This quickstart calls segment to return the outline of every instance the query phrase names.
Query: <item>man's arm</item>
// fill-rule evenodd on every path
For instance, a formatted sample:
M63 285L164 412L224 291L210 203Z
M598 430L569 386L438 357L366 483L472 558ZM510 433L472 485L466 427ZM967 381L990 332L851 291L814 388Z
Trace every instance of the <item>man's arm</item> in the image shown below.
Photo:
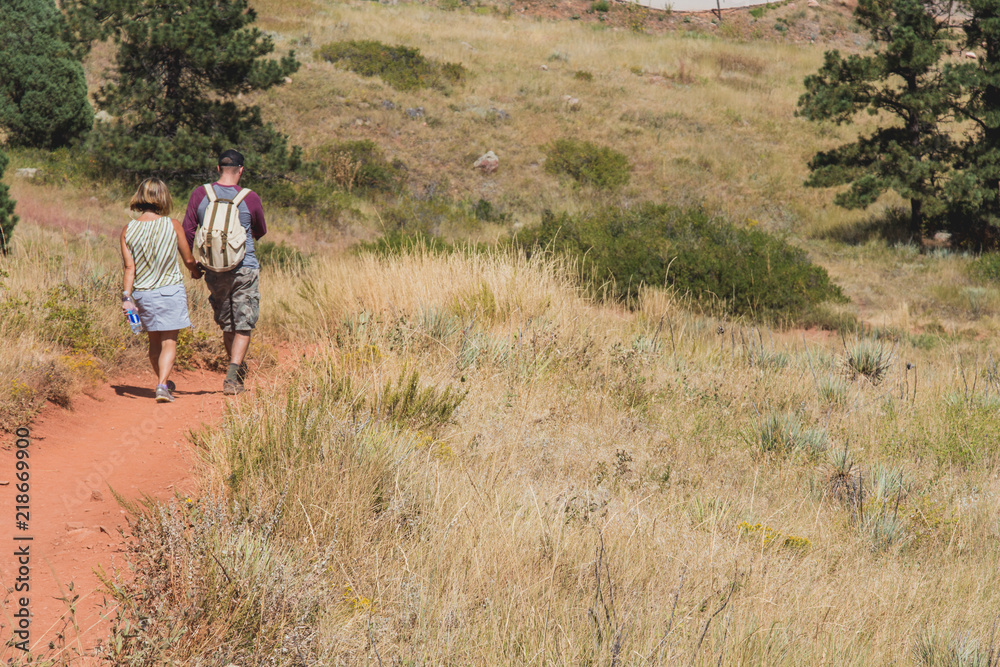
M199 223L198 214L198 209L199 205L206 195L205 191L203 187L198 187L192 193L190 197L184 219L182 225L185 236L189 246L193 244L196 229Z
M267 232L266 223L261 201L259 197L255 192L252 192L245 197L244 201L251 216L251 229L252 235L255 240L265 236Z

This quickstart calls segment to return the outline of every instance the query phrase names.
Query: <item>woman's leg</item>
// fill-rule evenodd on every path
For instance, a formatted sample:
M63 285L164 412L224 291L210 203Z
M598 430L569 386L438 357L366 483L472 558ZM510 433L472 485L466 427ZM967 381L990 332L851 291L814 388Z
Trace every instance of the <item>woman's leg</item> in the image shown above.
M160 376L160 371L159 360L162 350L161 334L165 332L155 331L148 331L148 340L149 344L148 355L155 375Z
M158 361L158 368L159 384L165 385L175 362L177 346L178 330L159 332L160 336L160 345L161 349Z

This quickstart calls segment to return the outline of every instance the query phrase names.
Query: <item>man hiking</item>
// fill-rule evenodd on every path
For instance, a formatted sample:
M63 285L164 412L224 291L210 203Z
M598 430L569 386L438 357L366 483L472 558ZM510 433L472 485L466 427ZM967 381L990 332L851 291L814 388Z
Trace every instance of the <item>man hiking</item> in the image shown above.
M200 186L191 193L182 227L196 259L203 269L215 320L223 332L223 339L230 362L223 386L224 395L243 394L246 369L244 361L250 342L251 334L259 317L259 266L254 249L256 240L266 235L266 225L261 201L258 195L249 189L240 188L239 183L244 170L244 156L231 148L220 153L218 164L219 179L214 183Z

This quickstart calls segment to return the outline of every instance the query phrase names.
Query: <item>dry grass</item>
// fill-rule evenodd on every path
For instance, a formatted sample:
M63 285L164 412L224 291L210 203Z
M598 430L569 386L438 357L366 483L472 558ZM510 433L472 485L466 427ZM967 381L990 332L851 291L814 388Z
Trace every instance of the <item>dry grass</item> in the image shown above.
M564 664L891 664L926 648L928 625L946 637L978 638L985 648L1000 598L995 565L997 471L997 388L984 344L956 339L928 352L903 341L881 385L848 378L841 341L770 332L684 314L670 294L650 290L636 313L592 305L578 296L558 264L490 256L416 256L379 260L369 256L322 259L312 266L308 284L291 275L272 275L268 325L314 350L291 385L275 386L274 399L236 403L222 427L198 435L214 497L257 512L244 530L281 537L272 544L303 564L302 589L282 583L290 598L314 605L293 640L303 663L290 656L278 664L350 664L377 659L417 663ZM382 419L368 407L382 386L414 370L423 385L469 390L452 420L418 429ZM857 464L846 471L855 495L845 494L844 468L815 450L764 451L745 437L759 412L791 412L803 428L826 428L834 454L846 448ZM264 658L269 648L236 648L220 607L210 606L196 632L219 640L198 650L228 660ZM192 644L179 641L160 659L193 659ZM247 578L251 598L267 598L271 579L260 574L259 589ZM826 401L823 381L839 382L842 401ZM207 574L191 557L192 578Z

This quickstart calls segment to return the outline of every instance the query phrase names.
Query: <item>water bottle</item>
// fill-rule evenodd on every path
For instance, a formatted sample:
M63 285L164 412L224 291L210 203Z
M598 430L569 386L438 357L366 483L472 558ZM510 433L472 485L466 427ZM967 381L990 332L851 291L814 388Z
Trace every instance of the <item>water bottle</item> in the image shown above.
M135 305L130 296L127 292L123 292L123 297L122 299L127 319L134 334L139 334L143 331L143 327L139 318Z

